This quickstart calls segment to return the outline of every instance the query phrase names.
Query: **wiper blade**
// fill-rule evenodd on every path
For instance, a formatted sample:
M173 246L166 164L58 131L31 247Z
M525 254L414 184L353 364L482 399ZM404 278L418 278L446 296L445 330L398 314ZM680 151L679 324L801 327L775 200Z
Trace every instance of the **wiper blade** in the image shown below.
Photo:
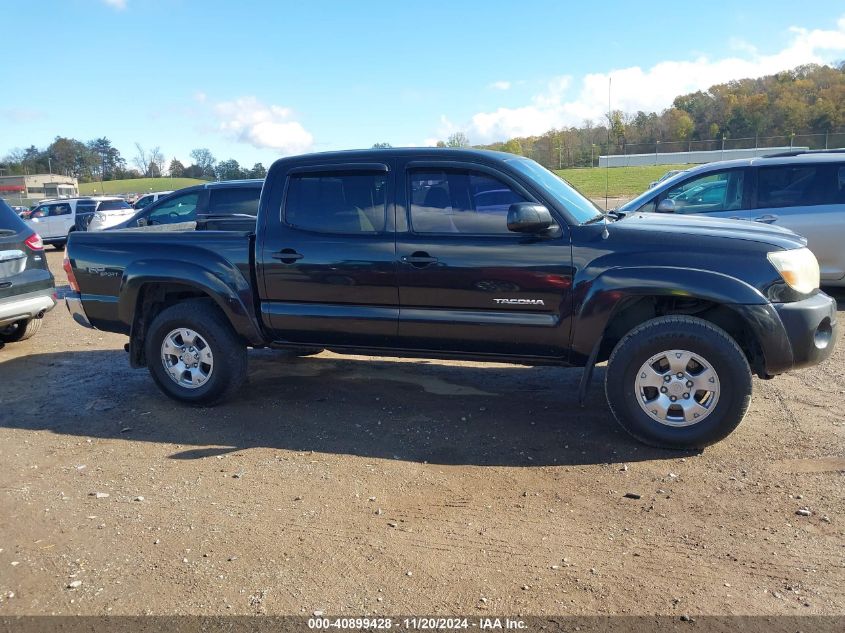
M606 214L601 214L597 216L590 219L583 223L584 225L588 225L603 221L605 221L606 218Z

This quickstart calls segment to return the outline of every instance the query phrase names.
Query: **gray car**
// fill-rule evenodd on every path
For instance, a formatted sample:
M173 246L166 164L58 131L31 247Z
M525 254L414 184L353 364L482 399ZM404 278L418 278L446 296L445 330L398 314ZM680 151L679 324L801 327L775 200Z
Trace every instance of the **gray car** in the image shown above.
M658 212L682 214L705 214L710 216L761 222L787 228L807 238L809 247L819 260L822 284L829 286L845 286L845 154L845 150L818 152L793 152L765 157L716 162L699 166L673 176L619 208L623 212Z

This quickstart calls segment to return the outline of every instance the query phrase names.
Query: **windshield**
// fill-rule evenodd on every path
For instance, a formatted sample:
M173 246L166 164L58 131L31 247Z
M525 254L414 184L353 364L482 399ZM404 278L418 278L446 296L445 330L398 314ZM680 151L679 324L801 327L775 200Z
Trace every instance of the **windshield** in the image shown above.
M602 211L593 203L581 194L563 179L534 161L522 158L508 160L507 162L518 171L540 185L565 208L577 223L581 224L603 215Z

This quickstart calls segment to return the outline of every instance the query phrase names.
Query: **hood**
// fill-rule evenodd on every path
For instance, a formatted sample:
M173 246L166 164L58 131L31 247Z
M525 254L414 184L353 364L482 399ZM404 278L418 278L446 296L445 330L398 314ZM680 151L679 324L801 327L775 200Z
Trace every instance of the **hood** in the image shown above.
M696 215L653 213L634 213L613 224L617 229L640 230L657 233L697 235L704 237L711 237L737 239L762 243L781 248L785 250L799 248L807 245L807 239L787 229L780 227L748 220L738 220Z

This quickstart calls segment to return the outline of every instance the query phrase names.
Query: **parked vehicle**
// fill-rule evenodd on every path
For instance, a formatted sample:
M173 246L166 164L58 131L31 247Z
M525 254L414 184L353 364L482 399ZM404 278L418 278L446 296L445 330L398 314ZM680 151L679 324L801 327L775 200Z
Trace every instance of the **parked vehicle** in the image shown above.
M100 231L117 225L125 221L134 215L136 211L128 202L121 198L115 198L111 199L103 199L97 202L97 205L88 225L87 230L92 231Z
M675 447L700 447L724 438L739 424L749 406L753 373L765 378L823 361L832 353L837 328L835 302L818 289L818 266L804 239L787 230L762 224L694 217L670 218L656 214L606 215L557 176L529 159L502 153L473 150L390 149L308 155L277 160L266 178L254 231L113 231L72 235L65 264L73 291L66 303L77 322L129 336L129 362L134 367L146 366L163 393L184 403L211 404L235 393L247 375L246 347L325 348L341 353L450 358L585 367L579 394L582 400L595 364L607 360L605 390L612 413L628 432L647 443ZM483 193L505 189L512 195L496 208L491 199L478 209Z
M809 247L818 259L822 284L828 286L845 286L845 250L841 247L845 239L845 150L828 152L797 151L773 156L709 163L678 174L620 207L620 213L657 212L680 214L704 214L716 217L748 220L785 227L807 238Z
M652 189L654 187L675 175L685 170L669 170L663 175L658 179L649 183L648 189Z
M86 231L98 211L103 210L118 211L122 209L132 209L120 197L85 197L54 200L39 203L29 213L26 220L30 227L41 235L44 243L53 245L57 250L63 249L67 241L68 235L75 231Z
M132 205L135 210L140 210L152 203L156 201L160 198L173 193L172 189L171 191L163 191L146 194L139 197Z
M116 229L147 227L158 227L165 230L190 230L195 228L203 230L253 230L255 226L255 217L258 211L258 203L264 179L250 179L207 183L184 188L163 197L145 207L123 222L107 228Z
M7 343L28 339L39 331L44 314L55 306L56 300L53 277L47 266L41 238L10 208L6 202L0 199L0 347Z

